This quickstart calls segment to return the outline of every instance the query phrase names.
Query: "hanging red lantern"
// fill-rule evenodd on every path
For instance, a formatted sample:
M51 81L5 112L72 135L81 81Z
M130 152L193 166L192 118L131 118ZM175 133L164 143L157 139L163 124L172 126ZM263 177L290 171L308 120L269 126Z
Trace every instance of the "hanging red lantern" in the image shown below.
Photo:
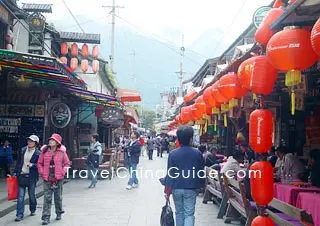
M195 106L197 109L202 115L205 114L206 110L206 103L205 105L203 97L202 95L198 97L195 101Z
M85 72L83 73L87 72L88 68L88 60L82 60L81 63L81 68L82 72Z
M277 71L269 61L266 56L255 56L257 57L252 57L243 62L239 67L238 72L239 81L241 82L242 86L256 94L260 94L267 95L271 93L273 89L275 82L277 78Z
M264 109L259 109L254 111L250 114L249 125L249 139L250 147L256 152L260 153L264 153L271 149L272 145L273 127L273 115L271 111Z
M77 69L78 65L78 59L76 58L71 58L70 65L71 70L74 71Z
M199 120L201 119L203 115L198 109L194 103L192 106L191 104L191 112L192 118L194 121Z
M81 49L81 53L82 57L88 57L89 53L88 46L87 44L83 44Z
M273 226L275 225L272 219L267 216L258 216L254 218L251 224L253 226Z
M71 46L71 55L74 57L78 56L78 45L75 43L74 42Z
M184 102L187 103L193 99L197 94L198 93L194 90L190 91L192 92L187 93L184 97Z
M239 98L243 97L247 92L247 90L242 87L237 75L238 74L232 73L228 73L220 78L218 88L222 95L228 99Z
M94 58L98 58L99 54L99 49L98 45L94 45L92 51L92 57Z
M185 124L189 122L189 120L190 122L192 118L191 113L191 107L193 106L185 106L187 107L182 107L181 110L181 122Z
M212 108L212 107L216 105L216 102L213 96L211 91L211 87L207 87L209 88L206 88L203 94L203 98L204 102L207 106Z
M212 107L209 107L207 104L206 109L206 114L210 116L212 115Z
M285 5L283 4L282 0L276 0L273 5L273 8L279 8Z
M211 91L213 96L216 101L216 102L221 103L226 103L228 102L228 98L225 97L219 90L219 81L215 82L211 87Z
M279 32L272 37L269 42L267 46L267 54L268 58L273 66L279 70L283 71L287 71L285 81L285 86L292 87L291 92L291 112L294 116L295 108L295 99L294 86L300 84L302 79L301 76L301 70L304 70L313 65L317 60L317 56L312 47L310 40L311 35L310 32L305 30L294 27L286 27L285 29Z
M314 25L311 32L311 42L313 50L315 51L318 56L320 56L320 18L319 18Z
M275 33L276 32L270 29L271 24L277 20L283 13L284 12L283 9L279 8L274 8L270 10L258 28L255 33L254 38L256 41L257 42L265 46L269 43L268 42L270 39Z
M68 46L66 42L64 42L60 44L60 51L62 55L67 55L68 53Z
M253 199L258 205L262 206L266 206L273 200L274 196L274 179L273 168L270 162L268 161L260 161L253 163L250 168L251 172L250 179L251 194Z
M99 61L97 60L93 60L92 63L92 70L95 74L96 73L99 71Z
M61 59L60 60L63 64L67 64L67 60L68 62L67 57L63 56L59 58Z

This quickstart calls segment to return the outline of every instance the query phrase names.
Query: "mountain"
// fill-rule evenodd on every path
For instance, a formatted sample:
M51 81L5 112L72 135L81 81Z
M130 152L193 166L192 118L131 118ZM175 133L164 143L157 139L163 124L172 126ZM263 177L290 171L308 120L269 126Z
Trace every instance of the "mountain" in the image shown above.
M181 58L179 53L180 49L171 45L139 32L133 28L125 26L119 26L116 28L115 41L115 76L119 87L139 90L142 96L143 105L155 110L156 105L160 103L160 93L173 87L179 87L178 72L179 71ZM190 48L195 51L190 51L186 45L184 65L185 77L193 76L206 60L202 55L209 56L211 59L216 46L214 44L218 42L217 39L221 38L221 30L210 30L200 36L198 40L191 44ZM89 33L100 33L102 38L100 49L101 57L108 59L110 51L110 25L102 21L96 21L93 23L83 25L84 30ZM62 26L60 21L53 21L57 29ZM215 53L222 52L223 46L219 46ZM82 16L81 21L87 21ZM76 27L71 31L78 31Z

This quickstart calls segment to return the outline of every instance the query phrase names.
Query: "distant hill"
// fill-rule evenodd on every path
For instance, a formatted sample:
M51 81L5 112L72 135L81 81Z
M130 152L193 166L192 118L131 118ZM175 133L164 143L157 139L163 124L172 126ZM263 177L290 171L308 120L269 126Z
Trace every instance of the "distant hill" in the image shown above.
M115 63L116 79L120 87L136 89L142 93L143 105L155 110L155 105L160 103L160 93L173 87L179 85L178 76L175 72L179 71L180 58L178 46L176 52L172 50L172 46L141 34L130 27L121 26L116 28ZM194 52L200 53L205 56L214 57L212 54L217 46L215 45L221 38L221 30L209 30L189 47L195 52L188 50L188 46L186 46L186 57L184 63L184 69L187 78L193 76L206 60L204 57L200 56ZM108 59L110 52L110 26L100 21L83 25L84 29L89 33L100 33L102 37L101 50L101 56ZM217 57L226 47L220 45L215 52ZM53 21L57 29L63 27L60 21ZM79 31L76 27L71 31ZM135 51L135 57L131 54Z

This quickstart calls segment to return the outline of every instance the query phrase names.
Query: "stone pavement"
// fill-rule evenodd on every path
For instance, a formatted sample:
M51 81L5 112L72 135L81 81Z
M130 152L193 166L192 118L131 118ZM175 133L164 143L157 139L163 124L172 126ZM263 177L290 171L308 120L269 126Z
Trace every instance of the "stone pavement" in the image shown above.
M99 180L96 188L92 189L88 189L89 181L83 179L73 180L64 185L63 194L63 205L66 212L63 216L63 219L59 222L55 220L54 207L52 205L52 213L50 225L73 226L86 226L91 225L100 226L159 226L161 209L165 202L163 194L163 187L158 180L150 175L147 179L140 179L140 187L129 191L125 189L127 180L116 177L111 180ZM196 226L225 225L222 220L216 218L217 214L217 207L210 203L206 205L202 203L202 196L198 197L196 209ZM38 199L38 206L37 215L33 217L28 216L29 212L27 205L26 208L25 219L21 222L17 223L13 221L15 217L15 212L8 214L0 219L0 226L24 225L28 225L32 226L41 224L41 214L43 203L43 197ZM154 173L157 169L165 171L166 165L166 156L163 158L155 158L152 162L142 157L140 167L150 170ZM125 177L125 170L120 175ZM172 206L174 209L173 201Z

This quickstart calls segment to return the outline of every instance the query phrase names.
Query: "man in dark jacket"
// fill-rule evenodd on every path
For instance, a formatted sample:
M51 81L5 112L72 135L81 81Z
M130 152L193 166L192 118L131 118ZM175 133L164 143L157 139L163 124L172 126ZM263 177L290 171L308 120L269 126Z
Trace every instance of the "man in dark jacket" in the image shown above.
M138 181L136 173L137 169L137 165L139 164L139 159L141 151L141 145L138 139L140 136L140 135L137 131L133 131L131 138L132 138L127 149L128 161L128 166L130 174L130 178L128 182L128 184L126 188L127 190L131 190L132 188L136 188L138 185Z
M183 225L193 226L195 221L194 213L195 211L196 197L198 193L197 190L204 187L205 178L204 171L204 159L199 150L192 148L191 146L193 135L193 128L190 126L181 126L176 133L181 147L172 151L169 155L168 159L167 174L165 181L166 188L165 191L167 200L172 192L176 211L176 225L179 226L185 226Z
M24 216L24 201L26 190L28 187L29 203L29 207L31 214L29 215L34 216L35 214L37 204L35 192L36 184L38 180L39 176L37 166L38 159L40 154L40 151L38 147L39 142L39 138L35 135L31 135L28 139L28 145L21 150L18 154L18 156L14 173L18 178L19 187L18 194L17 210L16 217L15 221L21 221Z

